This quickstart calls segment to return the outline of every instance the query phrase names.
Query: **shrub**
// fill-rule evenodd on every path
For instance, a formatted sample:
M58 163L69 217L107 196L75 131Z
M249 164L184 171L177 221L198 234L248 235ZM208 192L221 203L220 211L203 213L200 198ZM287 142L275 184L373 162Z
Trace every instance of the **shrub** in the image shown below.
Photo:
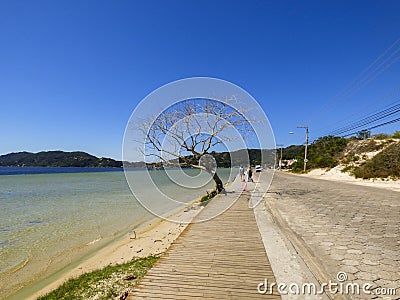
M354 153L358 153L359 154L365 152L370 152L377 151L383 148L385 146L382 144L378 144L375 140L371 139L366 141L361 142L361 144L356 146L352 152Z
M380 133L375 135L374 134L373 138L379 140L386 140L392 137L388 134L384 133Z
M395 131L392 136L393 138L400 139L400 131Z
M359 155L354 154L350 154L348 155L343 159L342 163L344 164L348 164L353 162L357 162L360 158Z
M332 168L338 165L340 156L342 156L343 152L346 147L348 141L345 138L332 136L327 136L318 139L309 146L308 151L307 159L308 159L307 169L320 168ZM304 162L304 152L297 154L297 162L293 164L292 171L295 172L300 172L303 170Z
M343 173L352 172L353 171L355 167L353 166L348 166L344 167L341 171Z
M400 143L396 143L389 146L381 152L376 155L371 159L367 161L358 167L354 168L353 173L356 178L362 178L366 179L373 178L385 178L389 177L396 178L400 178Z

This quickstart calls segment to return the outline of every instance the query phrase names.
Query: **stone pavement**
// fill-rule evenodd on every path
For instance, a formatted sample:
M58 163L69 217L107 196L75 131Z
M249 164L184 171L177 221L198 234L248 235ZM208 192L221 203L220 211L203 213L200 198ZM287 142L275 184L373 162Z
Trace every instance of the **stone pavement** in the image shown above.
M196 218L206 219L214 215L214 211L220 211L233 203L232 207L211 220L199 223L190 224L160 259L128 297L128 299L281 299L280 295L275 290L273 294L263 295L259 294L257 290L258 285L266 279L270 282L275 282L275 278L270 265L256 222L253 210L249 208L249 192L241 193L241 183L236 182L227 188L228 195L220 195L213 199L199 214ZM241 197L235 202L236 197Z
M371 295L363 294L344 297L355 299L400 299L400 193L388 190L317 179L277 172L274 179L270 190L265 198L267 207L273 215L274 219L302 257L309 268L322 283L330 279L338 283L337 272L345 272L348 278L345 283L353 281L361 286L366 283L371 283L374 287ZM385 293L394 293L387 288L395 288L396 295L381 295Z

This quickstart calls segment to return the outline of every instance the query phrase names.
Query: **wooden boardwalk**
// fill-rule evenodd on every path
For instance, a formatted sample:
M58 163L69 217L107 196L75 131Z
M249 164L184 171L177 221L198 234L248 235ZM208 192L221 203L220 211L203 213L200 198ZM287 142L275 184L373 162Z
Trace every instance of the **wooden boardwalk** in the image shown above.
M253 210L248 208L249 193L237 194L240 189L240 183L235 182L230 189L231 193L225 196L221 195L211 201L198 216L203 219L231 203L240 195L240 197L234 205L222 214L208 221L189 225L181 235L148 273L130 295L127 299L266 299L281 299L276 292L272 295L262 295L257 292L257 287L266 277L269 283L276 282L255 220ZM232 191L236 185L237 192Z

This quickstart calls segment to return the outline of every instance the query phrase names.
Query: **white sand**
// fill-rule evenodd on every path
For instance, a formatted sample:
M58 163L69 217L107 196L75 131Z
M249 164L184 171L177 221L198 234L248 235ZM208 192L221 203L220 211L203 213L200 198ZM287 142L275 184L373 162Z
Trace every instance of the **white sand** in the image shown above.
M321 169L316 169L311 171L306 174L302 174L301 176L305 176L315 178L335 181L344 182L361 185L374 187L386 189L394 191L400 191L400 180L374 179L365 179L355 178L347 173L342 173L341 170L344 166L338 166L329 170Z
M133 233L129 234L121 240L115 242L102 249L96 253L90 258L83 262L75 268L65 273L58 279L39 291L32 295L29 299L34 299L55 289L64 282L73 277L77 277L80 275L109 265L122 263L130 261L134 257L146 257L150 255L156 255L165 252L173 242L187 226L190 221L197 215L201 208L196 200L196 202L187 207L182 209L175 213L171 219L178 220L182 223L177 223L161 219L154 219L140 230L136 232L136 239Z

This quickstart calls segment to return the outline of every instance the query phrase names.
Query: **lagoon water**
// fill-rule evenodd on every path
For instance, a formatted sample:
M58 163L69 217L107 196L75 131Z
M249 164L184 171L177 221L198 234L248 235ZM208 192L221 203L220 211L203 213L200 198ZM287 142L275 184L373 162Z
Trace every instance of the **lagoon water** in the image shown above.
M67 173L57 173L64 170L54 170L50 168L40 168L45 170L39 170L14 170L19 175L0 175L0 284L1 298L23 286L48 276L63 267L89 253L94 251L143 223L154 218L132 194L122 171L108 172L81 172L77 167L72 173L70 168ZM178 187L163 171L132 170L128 172L127 177L134 182L134 188L139 190L137 196L143 197L158 209L157 213L162 214L168 213L200 196L213 187L213 182L207 180L207 175L195 170L190 169L185 171L189 181L196 180L206 184L197 188ZM162 197L154 196L154 187L148 183L146 174L149 174L160 190L179 202L165 202ZM229 170L223 169L218 171L225 182L229 180ZM9 173L11 169L0 168L0 172ZM175 175L179 177L178 170L172 171Z

